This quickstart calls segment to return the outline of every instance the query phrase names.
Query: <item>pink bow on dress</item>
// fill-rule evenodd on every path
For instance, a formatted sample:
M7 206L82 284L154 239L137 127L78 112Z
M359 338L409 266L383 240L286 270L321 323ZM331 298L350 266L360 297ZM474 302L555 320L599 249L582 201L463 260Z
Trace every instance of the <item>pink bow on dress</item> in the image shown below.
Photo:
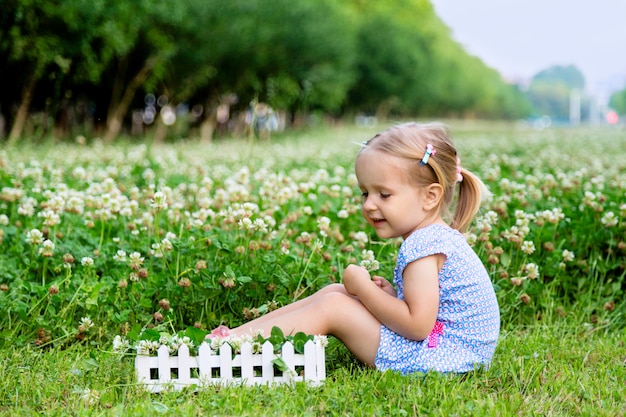
M433 329L429 335L428 338L428 348L436 348L438 345L438 341L439 335L443 335L444 325L442 322L436 322Z

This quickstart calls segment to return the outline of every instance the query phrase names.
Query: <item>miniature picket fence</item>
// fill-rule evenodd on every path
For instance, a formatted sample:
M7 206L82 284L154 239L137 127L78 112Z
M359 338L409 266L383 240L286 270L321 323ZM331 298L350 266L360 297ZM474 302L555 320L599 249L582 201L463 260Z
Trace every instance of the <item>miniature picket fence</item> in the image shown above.
M273 345L268 340L263 344L261 353L253 354L251 345L247 342L241 344L241 353L233 356L231 346L227 344L221 345L219 353L214 353L206 343L202 343L198 350L198 356L190 356L188 347L182 344L176 356L170 356L168 346L162 346L158 349L157 356L137 355L135 359L135 365L138 382L151 392L158 392L169 389L178 390L194 385L198 387L214 385L269 385L304 381L314 386L320 385L325 379L325 352L321 342L308 341L305 345L303 354L295 354L293 345L289 342L284 343L280 354L275 354ZM271 361L278 357L282 359L290 371L280 372Z

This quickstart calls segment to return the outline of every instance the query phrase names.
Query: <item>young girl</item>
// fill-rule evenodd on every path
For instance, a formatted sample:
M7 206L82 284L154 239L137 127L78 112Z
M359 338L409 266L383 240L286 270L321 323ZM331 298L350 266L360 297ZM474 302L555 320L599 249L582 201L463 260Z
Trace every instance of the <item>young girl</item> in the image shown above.
M499 332L499 311L494 291L486 270L461 233L465 231L479 208L484 185L476 176L462 168L446 128L439 123L423 124L409 123L393 127L364 143L356 159L356 174L363 198L362 213L380 238L403 237L394 274L394 286L382 277L371 276L365 268L350 264L343 273L343 284L333 284L304 299L281 308L232 330L221 326L213 332L213 337L229 335L240 336L262 330L267 336L276 325L286 334L302 331L308 334L330 334L340 339L359 360L380 370L390 369L404 373L436 371L441 372L466 372L490 364L496 345ZM454 200L456 208L449 224L445 221Z

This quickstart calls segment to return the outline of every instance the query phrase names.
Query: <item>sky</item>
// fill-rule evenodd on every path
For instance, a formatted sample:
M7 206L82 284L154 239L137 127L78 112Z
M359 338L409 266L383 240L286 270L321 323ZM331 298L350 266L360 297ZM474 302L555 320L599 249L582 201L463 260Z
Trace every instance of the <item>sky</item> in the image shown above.
M605 100L611 92L626 88L626 0L431 0L437 14L450 29L452 35L469 53L478 57L487 65L499 71L506 80L527 80L540 71L554 65L574 65L584 74L587 92Z

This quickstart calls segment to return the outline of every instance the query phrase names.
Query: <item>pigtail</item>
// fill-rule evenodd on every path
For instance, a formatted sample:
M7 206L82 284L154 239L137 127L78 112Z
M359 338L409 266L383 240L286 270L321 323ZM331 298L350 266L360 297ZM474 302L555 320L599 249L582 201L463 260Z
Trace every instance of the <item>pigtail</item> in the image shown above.
M456 205L452 222L451 227L463 232L467 231L473 219L477 213L483 201L489 197L490 193L485 185L476 175L464 168L460 168L460 172L462 179L459 183Z

